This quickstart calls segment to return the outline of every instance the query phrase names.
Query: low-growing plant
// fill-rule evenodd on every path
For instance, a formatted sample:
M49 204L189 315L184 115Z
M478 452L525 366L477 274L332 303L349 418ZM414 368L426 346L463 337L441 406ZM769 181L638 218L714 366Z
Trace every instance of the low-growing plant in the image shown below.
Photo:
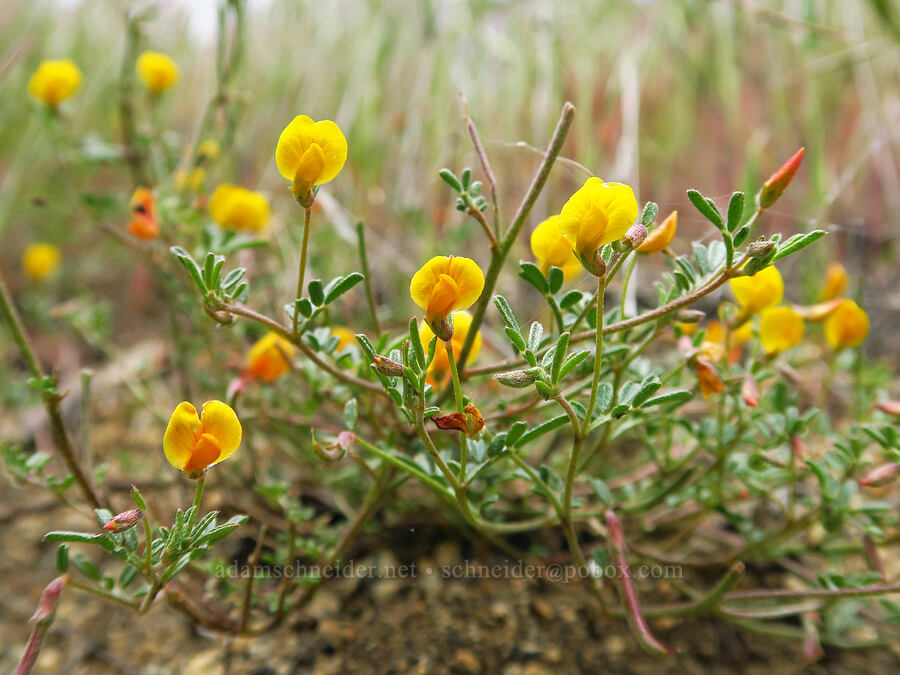
M410 298L375 294L364 222L356 224L357 254L333 280L309 278L309 255L329 214L321 209L324 184L340 179L349 146L338 124L301 115L289 122L275 144L275 161L288 189L276 198L296 201L302 225L297 263L256 274L240 261L267 255L270 204L266 195L223 180L206 200L206 181L236 134L239 103L227 79L241 53L241 3L229 1L220 10L235 17L235 33L220 35L217 91L184 158L171 159L160 134L144 134L134 123L133 67L155 103L179 78L168 56L138 51L140 17L132 17L119 103L125 149L122 157L134 180L130 222L108 223L120 204L115 195L91 191L83 204L123 248L149 269L173 318L172 370L187 400L200 389L220 396L201 407L171 398L169 427L159 426L160 449L183 481L194 481L195 499L163 520L136 486L127 511L89 458L90 434L73 441L60 407L64 392L38 359L6 283L0 280L0 308L46 411L63 474L49 473L51 456L4 445L4 462L15 481L44 488L78 511L89 505L98 521L77 531L50 531L60 575L45 594L22 667L33 664L63 587L90 593L143 614L161 597L209 629L255 635L277 628L328 579L324 572L255 580L260 562L287 570L300 561L325 570L344 561L377 512L422 509L527 562L540 562L558 533L571 561L571 578L590 591L603 612L624 618L644 650L661 656L673 650L654 636L648 619L718 616L748 630L795 637L812 656L821 644L864 646L886 642L900 617L878 550L896 539L896 509L869 490L895 481L900 471L899 407L859 381L860 347L870 328L866 312L844 295L848 277L838 264L824 276L820 303L804 304L786 288L777 264L826 235L824 230L760 236L760 223L801 167L802 148L765 182L753 200L738 190L725 203L691 188L686 195L716 237L688 244L678 238L678 213L661 218L655 202L638 203L631 186L590 176L573 195L552 194L547 201L563 205L557 215L535 211L576 114L566 103L531 182L512 216L500 212L501 190L473 120L464 120L480 165L437 172L482 241L474 259L439 250L409 280ZM63 101L75 93L82 77L72 62L43 63L29 86L52 126L64 127ZM227 561L207 555L236 528L256 528L249 577L238 582L217 573ZM662 604L637 595L633 569L650 564L700 572L673 585L678 598ZM299 473L359 505L346 522L330 523L300 498ZM254 517L204 512L202 499L208 468L234 455L234 460L209 474L238 494L233 510L254 506ZM755 586L748 567L785 559L803 587L772 589ZM857 377L851 424L827 405L830 386ZM29 250L23 269L36 281L54 272L60 253L47 247ZM665 262L652 299L646 281L635 294L635 266L650 256ZM542 307L516 306L499 293L501 283L527 284ZM538 219L530 240L535 262L510 260L527 224ZM278 297L268 280L297 275L292 297ZM807 373L820 361L827 363L827 380L811 392ZM236 377L223 363L239 344L248 352ZM477 363L486 340L498 360ZM841 563L851 555L869 566L855 571ZM575 278L591 280L588 292L571 286ZM349 297L356 299L352 315L340 309ZM199 598L199 587L216 590L215 598ZM87 374L81 404L89 411Z

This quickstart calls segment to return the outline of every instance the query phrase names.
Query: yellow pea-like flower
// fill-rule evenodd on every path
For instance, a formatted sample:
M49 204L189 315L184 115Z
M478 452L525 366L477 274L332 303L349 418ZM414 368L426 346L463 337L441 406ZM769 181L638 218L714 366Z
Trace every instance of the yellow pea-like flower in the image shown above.
M434 358L428 368L426 380L434 386L447 381L451 375L449 359L445 344L441 340L437 341ZM469 312L460 311L453 314L454 331L451 341L455 357L459 356L471 326L473 317ZM435 334L426 322L419 327L419 335L423 346L427 353L429 342L434 338ZM480 352L483 342L480 330L474 339L469 356L469 362L473 362Z
M840 349L859 346L867 337L870 327L870 322L867 313L853 301L848 299L841 302L825 321L824 330L826 339L833 349Z
M796 345L802 340L805 329L805 324L803 318L789 306L780 306L763 310L760 315L760 341L767 354L774 354L788 349Z
M727 339L731 348L737 347L742 345L749 341L753 336L753 328L751 322L748 321L729 331ZM708 324L705 334L705 340L711 342L720 344L724 346L726 341L726 334L725 327L719 320L713 320Z
M480 297L485 282L482 270L474 260L465 257L445 256L432 257L413 277L410 286L411 297L416 304L426 311L425 321L430 324L444 320L450 313L468 308Z
M825 301L832 300L841 296L847 288L848 282L848 275L843 265L837 261L832 261L827 267L820 300Z
M573 278L581 272L581 266L569 243L562 234L559 228L559 215L554 215L540 223L531 234L530 245L532 252L535 257L542 272L546 275L551 267L559 267L562 271L566 280Z
M655 228L645 239L641 245L636 249L638 253L645 254L651 254L660 252L668 248L676 235L678 215L677 210L671 212L660 225Z
M43 60L28 82L28 92L34 98L53 108L66 99L70 97L80 88L82 81L82 75L77 65L70 59L62 59L58 60Z
M276 164L281 175L292 183L292 192L298 200L305 201L314 186L324 184L334 179L344 166L347 156L347 141L337 124L329 120L315 122L307 115L300 115L295 117L282 132L278 140L275 153Z
M224 228L245 231L260 231L265 227L269 219L270 213L269 203L264 194L229 184L222 184L217 187L210 198L208 208L212 219Z
M331 333L339 338L339 341L335 351L337 353L343 351L347 346L356 344L356 340L354 332L346 327L338 326L333 326L331 329Z
M564 205L560 214L559 229L578 255L586 259L591 259L596 250L606 244L621 238L638 217L639 207L632 188L627 185L613 182L607 183L596 177L590 177L584 184Z
M180 75L179 69L175 62L168 56L159 52L148 50L140 54L136 63L136 71L140 80L145 87L155 94L159 94L172 87L178 82Z
M772 265L761 270L752 276L743 276L734 278L729 281L730 288L745 317L754 315L769 307L774 307L781 302L784 290L784 283L780 272Z
M53 244L38 242L29 245L22 254L22 266L26 275L33 280L42 281L51 276L58 269L61 259L61 250Z
M220 146L214 139L208 139L200 143L197 152L199 159L206 161L213 161L217 159L221 152Z
M218 400L213 400L205 403L199 416L195 407L190 402L183 402L178 405L171 416L164 436L163 443L166 459L176 468L182 471L190 478L199 478L209 466L219 463L233 455L241 443L242 429L236 414L230 406Z
M292 343L277 333L269 332L257 341L250 349L247 354L247 374L263 382L272 382L291 368L289 360L293 358L296 348Z

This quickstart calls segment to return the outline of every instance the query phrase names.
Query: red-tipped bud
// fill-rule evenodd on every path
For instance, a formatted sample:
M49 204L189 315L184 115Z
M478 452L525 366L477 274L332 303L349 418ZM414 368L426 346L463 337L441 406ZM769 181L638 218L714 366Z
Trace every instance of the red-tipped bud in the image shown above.
M105 530L116 533L125 531L135 526L143 518L144 514L142 510L138 509L132 509L116 515L102 527Z
M744 378L742 385L742 394L745 404L754 408L758 406L759 398L759 392L757 383L754 377L748 375L748 376Z
M31 622L39 624L52 621L56 611L61 593L70 578L65 574L54 579L47 585L43 591L36 609L30 620Z
M896 417L900 417L900 401L886 400L881 402L877 405L877 409L889 415Z
M764 184L758 196L759 206L762 210L768 208L776 202L795 176L804 156L805 148L801 147L797 152L774 173L770 177Z
M889 463L876 468L863 478L859 480L859 485L865 487L879 487L887 485L893 482L900 474L900 463Z

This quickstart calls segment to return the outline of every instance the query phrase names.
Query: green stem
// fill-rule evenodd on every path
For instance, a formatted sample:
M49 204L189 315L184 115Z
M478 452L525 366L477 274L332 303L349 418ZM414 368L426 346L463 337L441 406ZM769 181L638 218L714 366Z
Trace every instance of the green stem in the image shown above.
M204 473L197 481L194 499L193 502L193 511L189 522L188 531L189 535L196 521L199 510L205 483L206 476Z
M586 436L589 428L596 403L601 367L603 344L603 329L604 307L606 276L605 272L598 277L598 290L597 309L595 337L595 355L593 375L591 390L588 407L586 411L581 435Z
M372 284L367 252L366 248L365 229L364 225L361 221L356 223L359 257L363 275L367 301L369 308L373 326L377 335L381 335L382 331L381 325L377 315L375 298Z
M625 275L622 286L621 293L620 318L625 320L626 316L626 303L627 293L631 278L637 262L638 255L635 252L632 256L626 269Z
M454 356L452 339L444 342L448 357L450 367L452 383L457 413L464 414L461 388L459 374L457 364ZM465 433L460 432L460 473L459 480L461 484L465 481L467 462L467 438Z
M295 335L298 330L299 313L297 307L297 302L302 298L305 278L305 274L307 263L308 247L311 213L311 206L305 208L304 224L302 237L301 250L299 262L298 279L293 316L292 331Z
M117 603L133 610L138 609L139 605L136 603L115 595L105 590L84 584L71 579L68 582L68 586L87 592Z

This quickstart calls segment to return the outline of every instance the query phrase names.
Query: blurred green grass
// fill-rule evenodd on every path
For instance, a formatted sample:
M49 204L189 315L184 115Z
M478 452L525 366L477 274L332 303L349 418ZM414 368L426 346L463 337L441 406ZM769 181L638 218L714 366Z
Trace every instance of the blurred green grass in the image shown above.
M683 193L689 186L722 197L739 188L754 192L764 178L801 145L807 146L805 169L763 226L791 233L819 225L836 233L786 271L807 289L792 296L799 301L813 296L827 258L844 259L854 276L865 276L865 300L875 314L897 302L889 283L896 267L897 214L900 210L897 127L900 116L900 49L889 3L832 0L737 1L540 2L379 0L326 2L276 0L249 4L246 57L233 82L244 102L234 146L217 167L206 187L225 180L264 190L273 197L274 231L284 260L294 257L298 213L272 161L275 141L283 125L298 113L336 120L349 137L349 168L327 189L349 213L368 224L379 293L405 317L407 275L416 261L437 252L465 251L483 262L488 258L475 224L457 213L436 171L477 164L462 119L461 94L467 99L501 183L503 212L509 217L530 178L538 154L518 142L543 147L564 101L573 100L579 112L564 154L605 178L633 183L640 199L658 201L662 212L679 208L682 241L708 234L701 218L692 212ZM20 251L34 238L57 242L65 252L64 284L88 292L119 287L133 265L76 203L80 192L113 193L124 205L133 187L124 163L97 162L104 143L118 144L117 81L124 45L126 3L6 1L0 11L0 230L3 268L17 271ZM146 98L138 98L139 124L164 126L176 157L190 144L214 85L214 43L200 40L184 3L160 3L159 14L144 23L144 46L170 53L182 69L182 80L151 116ZM42 58L73 57L86 75L82 91L64 106L63 138L52 132L25 93L28 77ZM356 262L335 253L346 247L346 233L319 222L312 257L316 276L347 272ZM576 168L560 164L532 217L533 224L557 210L584 177ZM133 3L133 7L153 10L155 3ZM527 258L527 236L517 254Z

